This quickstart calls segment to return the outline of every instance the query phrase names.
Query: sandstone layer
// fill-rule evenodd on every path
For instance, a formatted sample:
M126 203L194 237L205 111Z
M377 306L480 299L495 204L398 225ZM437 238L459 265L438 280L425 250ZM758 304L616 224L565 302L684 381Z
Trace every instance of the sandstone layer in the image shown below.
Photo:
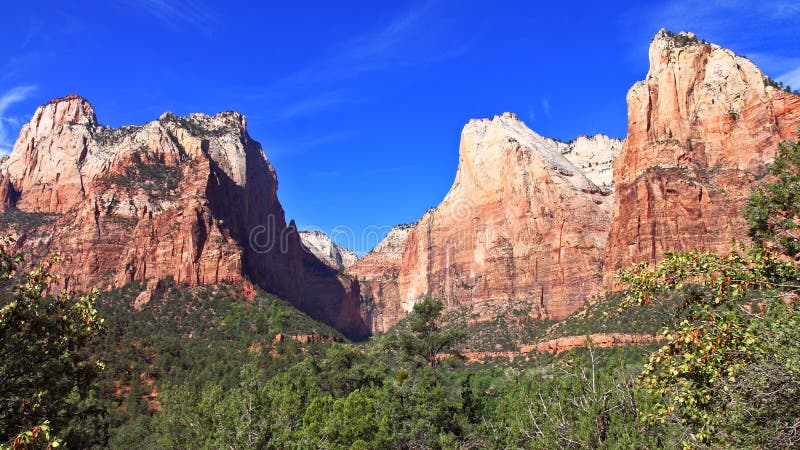
M602 258L611 217L611 195L593 182L565 156L569 144L540 136L528 128L511 112L490 119L471 120L461 134L458 170L452 187L440 205L425 214L409 235L404 251L398 280L400 308L407 311L420 299L426 296L440 297L449 309L467 308L481 316L505 309L527 307L529 316L538 319L562 319L583 304L599 285L602 274Z
M752 184L766 173L767 164L774 158L779 141L795 137L800 125L800 97L772 87L763 74L751 61L719 46L699 41L691 33L673 34L662 30L654 37L649 50L650 67L646 80L635 84L628 93L628 134L620 155L614 162L614 180L616 192L613 224L609 235L604 271L605 286L612 286L614 272L634 263L659 260L667 250L700 249L723 253L730 250L732 238L745 238L747 229L741 211Z
M397 280L401 268L402 256L409 233L413 230L414 224L402 224L392 228L384 239L371 251L346 270L345 274L353 278L359 284L362 304L362 315L373 333L384 333L407 313L400 307L399 296L399 290Z
M563 155L578 168L596 185L613 194L613 171L612 162L619 154L622 148L623 141L599 134L591 137L581 136L567 144L562 151Z
M590 346L594 348L605 348L635 346L640 346L667 341L664 335L613 333L597 333L586 335L568 336L523 346L517 351L465 352L461 354L468 362L473 363L499 358L512 360L535 353L541 353L559 354L577 348L585 348Z
M342 271L353 265L358 259L356 253L333 242L328 235L320 231L309 231L301 230L299 233L304 249L310 252L319 259L334 270Z
M245 116L229 111L212 116L194 114L180 118L168 112L148 124L113 129L98 124L93 107L84 99L72 94L39 107L28 124L24 125L10 156L0 161L0 198L5 208L0 219L4 227L17 235L17 245L34 261L53 251L61 252L66 260L55 269L62 275L63 287L72 290L115 287L137 280L173 278L176 282L190 286L223 282L240 282L248 278L266 290L287 299L313 317L325 321L355 336L369 332L358 320L358 297L349 295L352 287L338 279L334 270L320 268L313 255L304 252L293 223L287 224L278 198L276 173L259 146L247 133ZM309 284L324 290L324 294L306 291ZM340 310L356 316L340 320Z

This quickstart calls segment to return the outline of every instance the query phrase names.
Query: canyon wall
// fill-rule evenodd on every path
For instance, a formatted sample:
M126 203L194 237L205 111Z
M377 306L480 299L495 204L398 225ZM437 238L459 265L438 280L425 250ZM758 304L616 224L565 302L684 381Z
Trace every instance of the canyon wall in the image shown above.
M359 260L318 232L299 235L293 222L287 223L277 195L277 176L258 143L248 136L245 117L235 112L181 117L168 113L145 125L110 128L100 125L89 102L73 95L42 105L22 129L11 155L0 159L0 227L15 235L18 247L34 262L57 250L66 258L57 268L67 289L107 288L170 277L186 285L249 281L286 299L312 317L334 326L355 339L386 331L427 295L441 298L449 310L466 310L472 324L511 316L524 320L560 320L582 306L590 297L612 287L615 271L640 261L658 261L667 250L701 249L725 253L733 238L746 239L746 225L740 212L751 187L764 176L780 141L795 137L800 125L800 97L776 88L751 61L686 33L676 34L660 31L650 45L648 77L628 91L628 136L624 142L601 135L582 137L567 143L537 135L512 113L470 121L462 130L456 179L441 204L425 213L418 223L395 227L381 244Z
M113 129L98 124L93 108L85 99L71 95L39 107L28 124L24 125L10 155L0 162L0 200L3 204L2 225L16 236L18 246L34 262L52 252L61 252L65 261L55 267L65 288L72 290L105 289L135 281L172 277L178 283L191 286L224 282L241 282L248 278L266 290L290 301L315 318L325 321L354 336L369 332L356 315L345 320L331 314L331 310L358 310L358 295L353 295L349 282L341 283L334 269L318 267L314 257L303 248L293 223L287 224L277 196L277 178L260 145L247 134L245 117L238 113L226 112L211 116L196 114L181 118L169 113L143 125ZM328 295L305 291L308 283L327 288Z
M578 308L598 287L602 274L602 259L607 235L611 222L612 192L596 185L574 164L567 159L569 145L537 134L525 126L514 113L505 113L492 119L472 120L465 126L461 136L458 170L452 187L440 205L426 213L410 233L403 254L398 280L400 307L407 312L418 299L428 296L440 297L448 308L468 308L486 321L508 308L527 307L532 318L559 320ZM611 145L601 150L609 155L614 151Z
M403 253L409 234L414 229L414 224L404 224L393 227L382 241L371 251L346 270L345 274L355 280L360 287L361 301L361 314L373 333L382 333L386 331L406 315L406 311L401 307L399 289L397 280L400 273Z
M747 227L742 215L742 208L752 184L765 175L768 163L773 159L780 141L795 137L800 125L800 97L771 86L762 72L749 60L719 46L700 41L691 33L673 34L661 30L652 41L649 51L650 67L646 80L636 83L628 93L628 134L620 155L614 162L614 180L616 192L613 223L610 231L604 266L605 286L611 287L615 271L639 262L659 260L667 250L701 249L724 253L731 248L731 240L745 238Z

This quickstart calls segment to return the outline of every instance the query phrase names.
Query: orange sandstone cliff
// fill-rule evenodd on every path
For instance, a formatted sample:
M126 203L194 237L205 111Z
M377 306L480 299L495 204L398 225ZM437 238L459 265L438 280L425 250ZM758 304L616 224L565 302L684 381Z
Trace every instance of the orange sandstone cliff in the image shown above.
M325 321L356 337L368 333L358 316L358 296L352 294L352 286L340 281L334 271L304 250L293 224L287 225L278 199L276 174L259 145L247 134L245 117L238 113L226 112L211 116L196 113L183 118L167 113L147 124L113 129L98 124L94 110L86 100L72 94L39 107L28 124L24 125L10 156L0 161L0 199L5 207L1 223L17 236L17 246L35 260L58 250L66 259L56 267L66 289L112 288L136 280L150 280L173 277L176 282L191 286L224 282L242 282L246 278L295 304L313 317ZM306 291L309 285L321 291Z
M719 46L700 41L690 33L672 34L662 30L654 37L649 50L650 67L646 80L636 83L628 93L628 133L621 154L614 162L614 180L616 192L613 223L609 235L604 267L605 286L611 286L615 271L638 262L659 260L667 250L701 249L724 253L730 249L732 238L745 238L747 229L741 211L752 184L766 173L768 163L773 159L780 141L795 137L800 125L800 97L772 87L763 74L751 61Z
M415 302L426 296L440 297L448 308L467 308L486 321L509 308L527 307L529 316L539 319L562 319L582 305L598 286L602 275L602 258L611 221L611 190L595 184L564 155L570 153L571 145L540 136L525 126L514 113L505 113L492 119L472 120L465 126L461 136L458 171L450 191L440 205L425 214L411 232L405 246L398 278L399 306L408 312ZM609 144L600 160L609 161L614 150Z
M800 123L800 97L775 88L752 62L718 46L700 41L689 33L673 34L662 31L655 36L649 50L650 68L646 80L635 84L628 93L628 136L624 142L599 135L565 143L537 135L512 113L468 122L462 132L456 179L441 204L427 212L417 224L394 228L378 247L358 261L321 234L308 233L302 239L286 218L277 197L277 176L258 143L247 135L245 117L235 112L177 117L169 113L150 123L113 129L98 124L92 106L79 96L69 96L41 106L21 132L11 155L0 160L0 227L13 232L20 248L35 260L60 250L67 259L58 268L68 289L109 288L137 280L149 282L167 277L188 285L249 281L292 302L298 308L356 338L388 330L424 296L440 297L449 310L464 309L475 323L513 315L520 320L560 320L580 307L593 295L613 286L613 273L636 262L659 260L667 250L702 249L726 253L733 238L744 238L747 230L740 210L753 183L763 177L780 141L795 137Z
M346 270L346 275L353 277L360 287L362 315L373 333L383 333L405 316L406 312L401 306L399 300L399 289L397 280L401 269L402 256L409 233L413 230L414 224L404 224L393 227L382 241L370 252L364 256Z

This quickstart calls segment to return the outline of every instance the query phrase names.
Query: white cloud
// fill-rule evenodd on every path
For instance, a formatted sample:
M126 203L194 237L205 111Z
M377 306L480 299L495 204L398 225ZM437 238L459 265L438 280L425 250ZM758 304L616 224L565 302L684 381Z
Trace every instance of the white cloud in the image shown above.
M18 86L7 91L0 96L0 154L4 155L10 153L13 146L12 136L9 136L9 129L18 127L21 121L15 117L7 117L6 112L12 104L25 100L33 92L38 88L35 86L30 85L28 86Z
M794 90L800 90L800 65L794 69L778 77L777 80L782 82L786 85L790 86Z
M328 55L321 58L277 81L277 86L313 84L324 81L336 81L356 78L363 74L382 70L395 69L440 62L456 58L467 52L472 45L472 41L460 42L454 40L451 31L454 23L438 20L436 15L431 12L438 2L429 1L399 14L379 27L355 36L332 48Z
M335 91L321 94L301 100L282 108L275 118L283 120L306 116L320 112L339 105L352 102L353 100L345 95L340 91Z
M543 98L541 102L542 108L546 116L549 117L551 116L551 110L550 103L548 98Z
M217 22L216 16L213 11L207 4L200 0L129 0L129 3L139 8L159 20L165 24L173 27L180 24L187 24L196 28L203 29L209 28Z

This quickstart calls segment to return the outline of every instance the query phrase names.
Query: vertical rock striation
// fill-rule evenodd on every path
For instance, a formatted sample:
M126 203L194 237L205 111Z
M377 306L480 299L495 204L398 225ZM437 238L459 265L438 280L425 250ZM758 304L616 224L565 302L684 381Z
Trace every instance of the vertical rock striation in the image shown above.
M471 120L462 132L457 175L452 187L440 205L425 214L409 235L404 251L398 281L400 306L407 312L421 297L432 296L442 298L448 308L469 308L480 316L488 316L505 308L529 307L529 316L540 319L561 319L582 305L600 284L602 258L611 217L611 197L564 156L569 145L540 136L529 129L511 112L491 119Z
M613 223L609 236L604 268L605 285L612 286L615 271L638 262L659 260L667 250L701 249L724 253L730 249L732 239L746 237L746 226L741 211L752 184L766 173L768 163L773 159L779 142L794 137L800 125L800 97L770 86L762 72L749 60L719 46L702 42L690 33L672 34L662 30L654 37L649 50L650 68L646 80L635 84L628 93L628 135L620 155L614 162L614 180L616 192Z
M414 229L414 224L402 224L392 228L384 239L371 251L346 270L345 274L351 277L359 284L362 304L361 313L373 333L381 333L386 331L407 313L400 307L399 297L399 289L397 281L401 268L402 256L409 233Z
M264 156L261 146L248 135L244 116L230 111L211 116L197 114L179 118L169 112L144 125L113 129L98 124L93 108L86 100L72 94L39 107L30 122L24 126L10 156L0 161L0 199L5 207L2 217L3 225L17 235L19 247L35 260L55 250L64 254L65 262L57 266L66 289L80 290L120 286L132 281L173 277L176 282L191 286L224 282L242 282L245 278L303 308L307 313L357 336L367 332L356 316L343 320L328 313L351 301L334 271L314 268L317 262L304 251L293 223L287 225L278 197L276 172ZM317 285L336 285L328 297L305 291L310 278Z

